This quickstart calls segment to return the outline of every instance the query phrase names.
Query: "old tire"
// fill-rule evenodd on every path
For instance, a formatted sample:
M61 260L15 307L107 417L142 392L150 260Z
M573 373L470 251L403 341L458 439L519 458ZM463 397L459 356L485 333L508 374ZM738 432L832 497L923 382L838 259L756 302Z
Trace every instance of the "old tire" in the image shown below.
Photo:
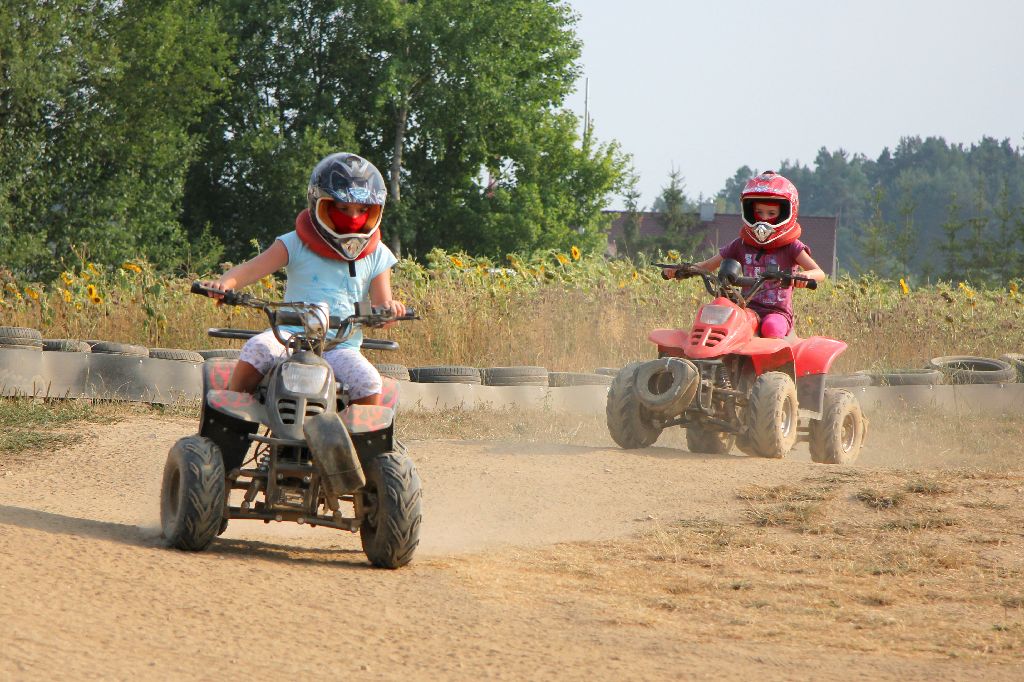
M98 354L109 354L133 357L149 357L149 349L143 346L103 341L99 341L92 345L92 352Z
M549 372L547 376L547 385L551 387L585 386L596 385L605 386L610 385L613 381L613 377L605 375L593 373L559 372Z
M733 447L736 437L730 433L694 426L686 427L686 436L687 448L691 453L710 454L727 454Z
M611 437L623 449L633 449L651 446L660 436L662 429L653 425L642 406L636 393L635 384L636 372L642 363L636 362L627 365L615 376L608 392L606 407L606 419Z
M196 351L205 359L216 358L239 359L241 351L238 349L229 349L224 348L220 349L207 349Z
M482 379L478 368L462 366L427 366L408 369L412 382L428 383L480 384Z
M363 490L366 513L360 528L361 543L368 560L375 566L394 569L409 564L418 544L421 519L421 482L412 460L405 455L397 452L384 452L362 463L367 482Z
M0 326L0 338L9 340L15 344L25 344L25 340L42 341L42 336L41 332L33 328L29 328L9 326Z
M874 372L863 370L857 373L867 376L872 386L903 386L936 385L943 383L943 373L936 369L927 368L925 369L900 369L884 372Z
M71 352L91 352L91 346L87 343L83 341L72 339L43 339L43 351Z
M405 365L390 363L378 363L373 365L382 377L388 377L397 380L410 381L410 374L408 369Z
M483 384L491 386L548 386L548 371L545 367L533 366L513 366L509 367L494 367L481 369L481 373Z
M180 438L171 448L164 470L161 494L161 523L163 536L169 545L182 550L199 551L206 549L221 530L224 518L225 496L225 471L221 450L212 440L197 435Z
M767 458L782 458L791 450L796 441L798 413L797 394L794 382L787 374L780 372L767 372L756 378L751 390L746 411L747 433L751 451L755 456Z
M1016 368L1017 373L1017 381L1024 384L1024 354L1009 353L1001 356L998 358Z
M1017 381L1017 370L1008 362L1001 360L972 356L942 356L931 359L928 364L929 368L937 369L946 377L946 383L959 385L968 384L996 384L1013 383Z
M191 350L179 349L157 348L149 348L149 358L162 359L198 363L204 362L203 356L196 352Z
M866 425L859 402L855 396L848 391L840 389L826 389L821 420L810 421L809 446L812 461L827 464L852 464L860 454L865 435Z
M857 373L848 375L837 375L827 374L825 378L825 384L826 388L857 388L870 386L872 382L871 376L865 374Z

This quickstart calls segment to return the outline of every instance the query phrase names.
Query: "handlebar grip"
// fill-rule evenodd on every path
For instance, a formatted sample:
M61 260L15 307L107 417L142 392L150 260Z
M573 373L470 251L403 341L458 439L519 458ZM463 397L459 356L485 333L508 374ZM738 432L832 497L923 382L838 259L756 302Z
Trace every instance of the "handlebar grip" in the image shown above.
M220 294L224 292L205 286L201 282L197 280L192 282L190 290L190 293L209 297L213 297L214 294Z
M809 289L814 290L818 287L818 282L814 280L807 280L805 286L805 288Z

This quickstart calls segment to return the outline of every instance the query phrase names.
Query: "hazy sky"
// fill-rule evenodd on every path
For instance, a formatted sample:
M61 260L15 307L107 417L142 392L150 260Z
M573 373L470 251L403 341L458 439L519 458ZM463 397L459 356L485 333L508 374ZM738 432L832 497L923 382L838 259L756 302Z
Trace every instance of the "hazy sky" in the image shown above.
M755 2L747 0L570 0L580 17L577 32L583 42L582 69L589 82L589 111L599 141L618 140L625 151L633 155L645 206L650 206L674 167L684 176L688 196L715 194L742 164L757 169L776 168L783 158L812 165L819 148L843 149L873 158L906 135L941 136L951 143L973 143L986 135L1024 145L1024 0L857 0L778 0ZM581 116L584 108L583 79L567 105Z

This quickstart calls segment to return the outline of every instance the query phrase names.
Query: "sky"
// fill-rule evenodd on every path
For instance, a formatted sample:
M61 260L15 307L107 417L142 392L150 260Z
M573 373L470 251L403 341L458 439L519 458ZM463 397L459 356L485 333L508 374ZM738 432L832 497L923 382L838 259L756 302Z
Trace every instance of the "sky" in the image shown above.
M568 0L580 18L575 30L583 45L581 64L583 76L565 105L582 117L585 101L598 141L617 140L640 175L641 206L650 207L675 168L683 177L688 197L715 195L743 164L757 170L774 169L784 159L812 166L819 148L840 149L874 158L906 136L941 136L951 143L971 144L986 136L1009 140L1016 148L1024 145L1024 0L857 0L778 0L755 2L748 0ZM584 79L589 79L589 97L584 97ZM618 196L610 207L623 207Z

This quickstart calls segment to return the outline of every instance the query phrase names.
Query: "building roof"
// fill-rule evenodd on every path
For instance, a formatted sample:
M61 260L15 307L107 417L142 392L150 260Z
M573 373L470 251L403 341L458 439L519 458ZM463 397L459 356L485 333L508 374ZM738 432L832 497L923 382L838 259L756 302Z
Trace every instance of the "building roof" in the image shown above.
M800 240L809 247L813 258L828 275L834 275L836 268L836 246L838 223L838 218L834 216L800 216L799 222L802 228ZM743 221L739 213L717 213L698 221L695 229L703 231L706 237L701 249L706 252L715 252L739 236ZM665 228L662 223L662 214L658 212L640 212L639 238L657 236L664 234ZM614 218L608 236L608 253L616 255L622 239L624 225L628 219L628 214L616 211L605 211Z

